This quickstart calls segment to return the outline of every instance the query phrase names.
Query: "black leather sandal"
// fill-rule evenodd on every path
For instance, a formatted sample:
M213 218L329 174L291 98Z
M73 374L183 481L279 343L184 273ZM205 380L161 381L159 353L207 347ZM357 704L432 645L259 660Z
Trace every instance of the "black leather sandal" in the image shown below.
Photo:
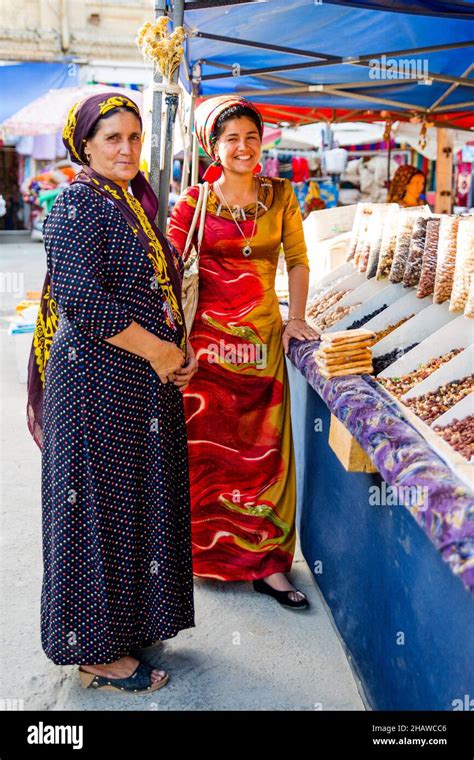
M121 693L134 696L148 694L165 686L169 679L168 673L159 681L152 683L151 678L151 673L155 668L147 662L140 662L135 670L129 677L120 679L114 678L109 678L91 673L84 670L79 665L79 674L82 687L87 688L104 691L117 691Z
M307 598L300 590L299 592L304 598L297 601L292 600L289 595L295 592L291 591L280 591L273 588L262 579L253 580L253 586L256 592L268 595L277 600L282 606L297 610L306 609L310 606ZM298 592L298 589L293 590Z

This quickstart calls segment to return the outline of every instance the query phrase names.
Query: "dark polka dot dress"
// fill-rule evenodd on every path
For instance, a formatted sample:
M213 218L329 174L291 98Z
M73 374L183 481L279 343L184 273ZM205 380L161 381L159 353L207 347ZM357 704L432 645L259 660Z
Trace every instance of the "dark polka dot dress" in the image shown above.
M182 394L174 384L162 384L148 361L104 341L124 329L134 320L163 339L175 340L174 330L166 324L160 293L150 285L154 278L154 270L141 243L114 204L85 185L73 184L58 197L43 229L53 296L58 305L59 321L45 373L42 476L43 541L44 570L41 605L41 636L44 652L55 664L96 664L114 661L149 639L167 639L194 625L193 589L187 448Z

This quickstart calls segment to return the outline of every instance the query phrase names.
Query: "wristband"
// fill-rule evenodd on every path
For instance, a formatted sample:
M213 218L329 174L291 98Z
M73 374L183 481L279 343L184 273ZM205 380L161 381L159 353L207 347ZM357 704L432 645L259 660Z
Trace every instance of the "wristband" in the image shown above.
M306 321L305 318L295 317L289 317L288 319L283 321L283 325L286 329L286 327L290 321L295 320L303 321L306 325Z

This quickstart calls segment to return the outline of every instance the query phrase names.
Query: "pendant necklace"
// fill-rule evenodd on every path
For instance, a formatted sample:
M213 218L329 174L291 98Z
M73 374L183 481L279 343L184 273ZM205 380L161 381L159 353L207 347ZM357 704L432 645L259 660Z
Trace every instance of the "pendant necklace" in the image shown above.
M250 244L250 240L252 239L255 234L256 226L257 222L258 202L258 185L257 188L256 201L255 216L253 228L252 232L249 239L246 238L229 205L221 187L219 185L219 190L230 214L231 214L232 218L244 240L246 244L242 249L242 254L246 257L250 256L252 252L252 248Z

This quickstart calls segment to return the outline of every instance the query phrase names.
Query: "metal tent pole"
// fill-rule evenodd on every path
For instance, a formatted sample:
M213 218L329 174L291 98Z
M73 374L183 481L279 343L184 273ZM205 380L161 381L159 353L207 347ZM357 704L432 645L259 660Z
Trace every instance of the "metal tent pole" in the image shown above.
M159 195L160 179L161 128L162 101L163 93L158 90L154 90L152 96L152 123L150 161L150 169L149 180L152 187L156 194ZM154 16L155 22L161 16L165 15L166 5L166 0L154 0ZM153 84L162 84L162 78L156 62L154 65Z
M165 101L167 105L166 128L164 150L164 164L159 176L159 194L158 227L165 234L166 229L168 210L168 205L173 157L173 135L174 127L178 105L178 94L165 94ZM184 0L175 0L173 7L173 24L174 28L183 25L184 12ZM175 84L178 81L179 71L177 70L174 74L172 80Z
M200 84L202 80L202 61L198 61L193 65L192 76L192 91L193 95L192 100L192 114L190 120L194 128L194 114L196 99L199 96ZM193 128L192 130L192 151L191 174L191 185L194 186L199 182L199 144Z
M185 158L186 159L183 164L183 168L181 184L181 192L183 193L189 185L189 179L192 168L191 166L193 149L193 129L194 119L195 97L194 92L191 97L188 124L187 138L189 142L188 145L183 146Z

